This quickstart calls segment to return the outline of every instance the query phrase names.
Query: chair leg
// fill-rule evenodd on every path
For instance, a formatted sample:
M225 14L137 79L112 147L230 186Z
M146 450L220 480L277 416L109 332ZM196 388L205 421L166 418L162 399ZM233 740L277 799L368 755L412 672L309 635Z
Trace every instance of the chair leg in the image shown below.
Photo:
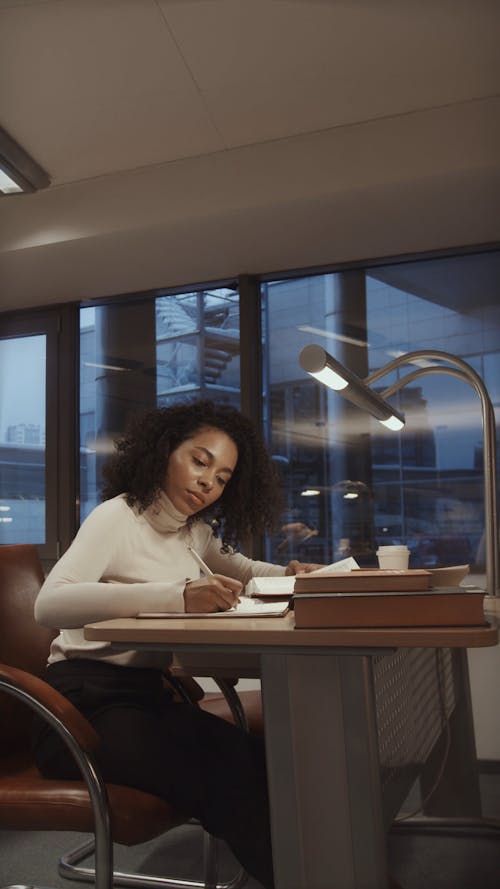
M244 869L240 869L232 879L226 882L217 883L217 839L206 832L204 838L204 877L203 881L177 879L112 871L113 886L140 887L147 889L239 889L247 880L247 875ZM100 868L96 851L96 869L78 866L80 862L89 857L94 850L94 840L89 840L63 855L59 862L59 872L65 879L87 882L93 882ZM245 731L248 731L248 724L245 712L240 699L232 684L224 679L216 678L215 681L223 693L229 706L236 724ZM101 841L95 848L105 850L105 844ZM108 889L96 882L96 889Z
M241 868L232 879L226 882L217 883L217 839L208 834L204 833L204 879L200 881L194 880L178 879L117 871L113 871L113 886L142 887L144 889L238 889L247 881L247 873ZM94 883L96 872L92 867L77 866L94 852L94 840L90 839L61 856L58 869L61 876L69 880ZM6 887L6 889L23 889L23 887Z
M89 794L94 818L94 834L93 849L95 844L95 872L92 878L95 883L95 889L113 889L113 847L110 824L107 791L106 786L92 757L78 742L62 720L45 705L22 686L0 678L0 689L20 700L41 716L62 739L72 754L80 770Z
M217 840L211 835L205 832L203 838L204 873L205 889L217 889Z

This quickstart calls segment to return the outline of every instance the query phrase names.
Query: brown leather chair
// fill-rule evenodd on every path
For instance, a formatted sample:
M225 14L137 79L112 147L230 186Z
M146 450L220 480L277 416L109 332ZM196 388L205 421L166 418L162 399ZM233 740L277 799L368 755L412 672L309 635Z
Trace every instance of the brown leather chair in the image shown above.
M100 740L93 728L74 706L43 680L48 650L55 632L35 624L32 607L43 580L43 572L35 547L31 545L0 546L0 723L0 828L18 830L71 830L95 834L93 838L66 855L58 862L61 875L72 879L95 881L95 889L112 889L113 885L144 885L177 889L211 889L216 886L235 887L245 882L246 876L242 870L228 883L218 884L215 873L215 839L205 834L205 872L203 881L180 881L167 878L151 877L113 872L113 842L130 846L153 839L186 821L173 807L158 797L132 788L103 783L93 757ZM42 715L63 738L72 752L82 772L82 781L50 780L43 778L35 766L30 749L31 720L33 711ZM251 725L261 727L260 695L254 691L242 693L243 707L230 682L219 682L224 694L207 695L197 704L228 719L243 721L248 707ZM195 690L195 698L204 694L192 679L185 686L180 679L179 691L185 696ZM77 866L80 861L92 854L95 847L95 870Z

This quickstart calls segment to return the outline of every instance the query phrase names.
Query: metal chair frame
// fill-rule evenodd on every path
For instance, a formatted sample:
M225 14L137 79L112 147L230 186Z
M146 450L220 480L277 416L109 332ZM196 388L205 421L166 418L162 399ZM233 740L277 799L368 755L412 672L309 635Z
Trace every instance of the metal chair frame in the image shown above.
M229 882L217 883L217 839L205 832L204 837L204 881L178 879L113 871L113 841L110 820L107 789L93 756L82 748L62 720L26 690L0 677L0 689L25 703L45 720L57 732L69 749L79 768L89 793L94 821L94 838L81 844L61 857L58 866L59 874L66 879L94 883L96 889L111 889L115 886L140 887L147 889L239 889L247 879L246 872L241 868ZM246 716L238 696L233 686L224 679L217 682L227 698L233 716L241 727L246 726ZM95 858L95 868L80 867L79 863L94 854ZM15 884L2 889L36 889L32 885L26 886Z

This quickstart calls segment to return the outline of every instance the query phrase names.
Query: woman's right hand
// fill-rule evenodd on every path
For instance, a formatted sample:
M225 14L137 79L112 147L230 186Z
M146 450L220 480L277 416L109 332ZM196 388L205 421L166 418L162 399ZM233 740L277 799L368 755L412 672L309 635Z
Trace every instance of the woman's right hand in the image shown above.
M238 602L243 586L240 581L218 574L187 582L184 591L185 612L190 613L200 613L225 611L232 607Z

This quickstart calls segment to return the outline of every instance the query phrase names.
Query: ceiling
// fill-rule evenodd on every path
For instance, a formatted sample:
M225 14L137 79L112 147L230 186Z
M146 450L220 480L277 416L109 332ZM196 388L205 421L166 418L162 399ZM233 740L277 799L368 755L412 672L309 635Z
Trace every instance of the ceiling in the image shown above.
M500 3L491 0L94 0L0 0L0 124L47 170L53 183L44 192L0 198L0 310L227 278L239 273L262 272L500 241L500 52Z

